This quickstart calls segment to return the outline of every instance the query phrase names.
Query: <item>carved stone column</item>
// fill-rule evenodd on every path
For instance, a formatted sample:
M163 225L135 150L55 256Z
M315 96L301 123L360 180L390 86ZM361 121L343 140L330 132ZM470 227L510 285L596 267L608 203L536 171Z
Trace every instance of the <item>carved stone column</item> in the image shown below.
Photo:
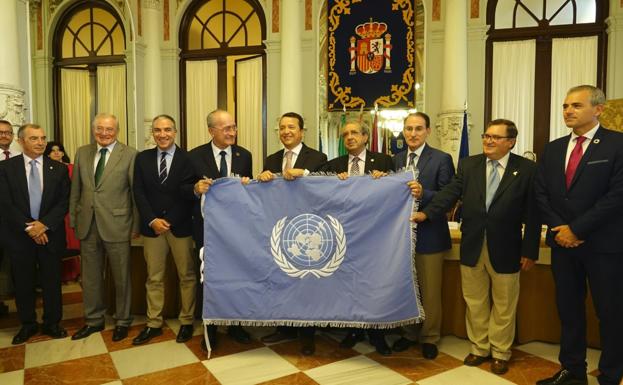
M152 147L151 132L151 122L154 116L163 113L163 100L161 44L163 39L162 26L163 21L161 0L142 0L143 37L143 41L145 45L144 70L144 115L143 134L145 147Z
M280 31L281 39L281 60L280 105L281 109L280 113L291 111L302 113L302 70L301 47L301 39L303 24L300 0L289 0L281 2L281 27Z

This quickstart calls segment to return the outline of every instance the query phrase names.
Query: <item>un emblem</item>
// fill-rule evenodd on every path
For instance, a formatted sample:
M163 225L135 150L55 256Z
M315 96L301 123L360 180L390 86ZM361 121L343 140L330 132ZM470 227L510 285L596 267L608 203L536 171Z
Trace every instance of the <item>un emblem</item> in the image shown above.
M330 276L337 270L343 261L346 249L346 240L343 228L337 219L328 215L328 222L321 217L313 214L306 213L297 216L286 223L287 217L278 220L273 228L271 236L271 251L275 262L289 277L302 278L309 274L318 278Z

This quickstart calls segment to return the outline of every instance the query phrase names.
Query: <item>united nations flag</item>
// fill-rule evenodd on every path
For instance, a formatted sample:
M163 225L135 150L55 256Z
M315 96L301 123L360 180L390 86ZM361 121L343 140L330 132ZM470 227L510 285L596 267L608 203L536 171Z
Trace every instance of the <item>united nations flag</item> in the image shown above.
M206 322L218 324L317 326L393 327L418 321L422 316L418 296L412 256L415 241L409 219L415 204L406 183L414 177L410 171L377 179L368 176L352 177L343 182L334 176L311 176L291 181L277 179L270 182L242 185L238 179L222 178L215 181L205 198L204 213L205 222L203 315Z

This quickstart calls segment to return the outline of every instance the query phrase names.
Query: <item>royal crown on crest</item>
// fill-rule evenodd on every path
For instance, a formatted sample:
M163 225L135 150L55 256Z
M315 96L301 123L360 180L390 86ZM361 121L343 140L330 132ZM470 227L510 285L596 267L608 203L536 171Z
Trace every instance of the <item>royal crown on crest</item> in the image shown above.
M356 40L355 36L351 36L349 40L350 46L348 49L349 53L350 67L349 74L354 75L357 73L356 68L364 74L372 74L376 73L384 67L384 73L391 73L391 33L386 33L388 30L388 25L383 22L375 22L371 17L369 22L364 23L357 25L354 29L355 34L360 38Z
M366 23L357 25L355 29L355 33L359 36L364 39L373 39L381 37L387 30L388 28L387 24L382 22L374 22L370 17L370 21Z

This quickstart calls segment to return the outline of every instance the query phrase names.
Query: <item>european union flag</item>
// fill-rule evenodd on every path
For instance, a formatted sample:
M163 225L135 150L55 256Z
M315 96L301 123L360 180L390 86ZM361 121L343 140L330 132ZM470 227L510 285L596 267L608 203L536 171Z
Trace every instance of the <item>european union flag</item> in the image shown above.
M217 324L365 327L389 328L420 321L423 315L418 297L413 258L414 242L410 217L415 204L406 183L414 178L412 171L374 179L369 176L351 177L343 182L334 176L309 176L288 182L279 178L267 183L252 182L245 186L236 178L217 179L205 196L204 212L205 224L203 317L206 322Z

